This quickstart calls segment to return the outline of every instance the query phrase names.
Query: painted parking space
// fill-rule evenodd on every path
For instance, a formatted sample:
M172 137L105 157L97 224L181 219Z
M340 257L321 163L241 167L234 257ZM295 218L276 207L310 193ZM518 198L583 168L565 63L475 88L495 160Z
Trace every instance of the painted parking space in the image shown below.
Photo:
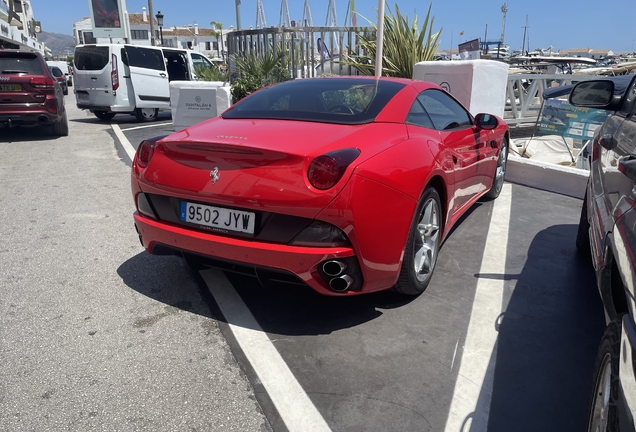
M213 294L220 289L234 291L259 328L298 384L313 408L332 430L529 430L578 430L584 428L594 357L605 323L590 264L577 254L574 244L581 201L517 185L506 184L508 194L493 202L478 202L442 246L433 281L425 293L416 298L405 298L388 292L350 298L324 298L308 288L282 285L264 288L251 278L228 273L218 280L208 274L202 279ZM268 374L251 363L240 330L256 330L222 306L220 324L255 388L264 386L263 377ZM288 430L307 430L286 421L287 410L298 410L293 406L277 403L272 394L256 393L271 424L284 424ZM159 127L127 130L120 124L121 134L135 146Z

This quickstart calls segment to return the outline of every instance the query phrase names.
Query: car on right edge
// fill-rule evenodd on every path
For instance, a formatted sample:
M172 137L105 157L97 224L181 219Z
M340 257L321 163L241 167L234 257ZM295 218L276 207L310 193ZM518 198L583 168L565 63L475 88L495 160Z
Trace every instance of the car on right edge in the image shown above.
M596 130L592 143L590 175L583 203L576 242L578 250L591 258L596 274L597 284L604 306L607 325L597 355L594 373L594 392L591 398L588 425L588 431L635 431L634 418L636 411L636 327L634 319L636 306L636 208L636 78L632 77L624 94L617 94L614 82L606 79L579 82L573 89L568 99L573 106L608 110L609 114L604 123Z

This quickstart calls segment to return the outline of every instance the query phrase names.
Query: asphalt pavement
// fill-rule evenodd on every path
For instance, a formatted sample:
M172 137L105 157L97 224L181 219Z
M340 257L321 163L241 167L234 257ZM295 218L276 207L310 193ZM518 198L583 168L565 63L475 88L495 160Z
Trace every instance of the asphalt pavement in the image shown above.
M443 245L430 287L418 298L406 298L387 292L349 298L326 298L305 287L283 285L264 288L248 277L207 269L193 271L176 258L150 256L139 244L132 223L133 204L130 192L130 156L125 140L135 148L142 139L172 132L169 114L165 114L155 123L137 123L133 116L116 116L110 125L74 108L73 95L67 98L71 129L69 138L50 139L37 130L0 131L0 145L5 156L0 159L0 287L0 430L102 430L319 431L545 431L584 430L595 355L604 327L604 318L590 263L578 255L574 246L581 201L509 183L499 200L475 204Z

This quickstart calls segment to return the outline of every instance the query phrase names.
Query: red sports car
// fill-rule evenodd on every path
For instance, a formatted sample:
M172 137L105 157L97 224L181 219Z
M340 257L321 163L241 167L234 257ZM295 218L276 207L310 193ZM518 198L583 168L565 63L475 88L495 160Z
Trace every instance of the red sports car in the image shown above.
M132 168L132 190L137 209L133 218L143 246L152 254L179 254L226 270L246 272L264 281L282 281L306 284L324 295L352 295L390 289L415 296L425 290L432 277L440 245L462 214L481 196L496 198L503 187L509 136L507 125L502 119L490 114L471 115L459 102L435 84L404 79L360 77L331 77L290 81L264 88L233 105L220 116L165 137L143 141L139 147Z

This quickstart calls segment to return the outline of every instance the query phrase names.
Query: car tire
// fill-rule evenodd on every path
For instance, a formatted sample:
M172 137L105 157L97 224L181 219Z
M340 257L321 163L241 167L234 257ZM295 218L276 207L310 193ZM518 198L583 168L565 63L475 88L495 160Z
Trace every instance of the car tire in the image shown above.
M587 216L587 193L586 193L583 200L578 228L577 233L576 241L576 245L577 249L581 255L587 257L591 256L591 252L590 239L589 233L590 225Z
M500 152L497 162L497 164L493 178L493 182L490 190L485 195L487 199L493 200L497 198L500 194L503 188L504 181L507 162L508 156L508 141L507 137L503 137L502 146Z
M58 136L68 136L69 132L68 121L66 111L64 111L64 112L61 119L56 122L52 124L53 135Z
M426 289L429 284L433 274L440 246L443 213L439 194L433 186L427 186L419 202L409 233L403 257L402 265L397 284L393 287L393 291L408 295L419 295Z
M600 431L605 432L619 431L619 410L618 406L620 345L622 325L622 314L608 325L603 336L597 355L594 372L594 385L589 409L588 426L587 431L592 432Z
M111 112L101 111L94 111L94 115L99 119L105 121L109 121L114 118L114 117L116 114Z
M149 122L157 120L159 110L156 108L136 108L135 111L135 116L139 122Z

